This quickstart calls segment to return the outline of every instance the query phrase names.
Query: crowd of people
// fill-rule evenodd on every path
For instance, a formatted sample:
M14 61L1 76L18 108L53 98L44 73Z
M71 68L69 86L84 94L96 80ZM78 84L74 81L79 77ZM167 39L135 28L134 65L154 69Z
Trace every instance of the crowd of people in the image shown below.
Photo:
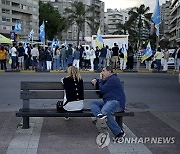
M77 47L70 44L67 46L63 44L59 47L54 45L53 47L32 45L27 43L26 48L23 43L18 43L20 44L13 43L13 46L6 50L2 44L0 50L0 56L1 70L6 70L8 62L11 66L11 70L38 70L42 71L51 70L62 70L66 71L68 66L75 66L81 70L97 71L101 69L106 66L112 66L115 70L119 69L120 70L139 70L142 61L143 51L146 49L139 48L138 52L134 52L133 48L130 44L127 48L127 58L124 58L124 53L121 48L115 42L113 47L105 46L101 49L97 47L94 49L88 45L81 45ZM146 66L147 70L157 69L158 71L162 69L161 63L161 59L164 58L163 71L167 71L168 69L167 63L170 55L167 48L163 50L159 47L156 52L154 51L152 55L143 62ZM180 62L180 48L178 44L177 47L173 54L175 66L175 70L179 72ZM136 68L134 68L134 64L136 64Z

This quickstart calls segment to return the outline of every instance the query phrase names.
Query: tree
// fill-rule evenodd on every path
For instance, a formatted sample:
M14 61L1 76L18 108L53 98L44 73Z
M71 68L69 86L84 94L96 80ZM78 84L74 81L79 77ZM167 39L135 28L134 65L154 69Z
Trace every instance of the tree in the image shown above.
M122 34L126 35L126 30L127 32L128 28L125 22L123 25L120 21L116 26L117 29L118 30L113 33L116 34Z
M93 9L93 7L90 7L86 9L85 5L81 2L78 2L76 1L72 3L72 7L71 8L67 8L66 7L65 12L67 15L68 23L69 27L70 25L75 24L77 25L77 45L79 45L79 40L80 32L82 29L84 24L87 23L89 25L91 25L90 27L92 27L91 21L92 23L93 17L92 15L91 17L91 13Z
M151 9L149 7L145 7L144 3L143 5L142 5L138 8L139 7L135 7L130 10L128 14L130 15L129 20L127 22L127 26L130 26L131 28L131 30L136 30L137 28L138 40L140 46L141 44L141 39L142 33L141 35L142 29L143 27L147 28L149 31L150 27L151 13L149 13L147 12Z
M61 16L58 11L54 9L54 8L50 2L46 3L44 3L40 1L39 4L39 24L41 25L44 19L45 23L45 25L46 39L50 39L54 38L57 34L58 31L62 31L64 28L66 24L65 18L61 17Z

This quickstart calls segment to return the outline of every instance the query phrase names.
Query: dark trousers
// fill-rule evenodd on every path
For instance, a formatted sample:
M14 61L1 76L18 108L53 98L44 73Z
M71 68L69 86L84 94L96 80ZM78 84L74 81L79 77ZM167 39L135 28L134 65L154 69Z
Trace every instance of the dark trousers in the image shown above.
M84 65L85 69L88 69L90 64L90 60L84 59Z
M131 57L128 57L127 62L127 69L133 69L133 56L129 56Z
M6 63L6 59L2 60L0 60L1 66L1 70L7 70Z
M157 59L156 60L157 70L159 71L161 68L161 60Z

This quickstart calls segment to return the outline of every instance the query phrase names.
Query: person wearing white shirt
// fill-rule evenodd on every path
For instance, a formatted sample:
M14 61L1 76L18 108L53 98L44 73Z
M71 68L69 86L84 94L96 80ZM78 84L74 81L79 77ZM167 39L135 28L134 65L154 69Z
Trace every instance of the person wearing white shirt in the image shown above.
M16 65L17 55L16 43L13 43L13 46L10 50L11 58L12 60L11 69L16 69Z
M94 59L96 58L95 51L93 48L90 50L90 61L91 67L90 71L94 71Z
M107 50L106 59L106 66L110 66L110 62L111 56L112 54L110 53L112 53L110 49L109 50L109 46L106 45Z
M90 61L90 50L88 46L87 45L84 52L83 50L83 56L84 62L85 64L84 65L86 71L89 67Z
M34 71L34 66L36 70L38 66L39 53L38 48L37 50L36 45L33 45L33 49L31 49L31 53L33 61L32 62L32 68Z

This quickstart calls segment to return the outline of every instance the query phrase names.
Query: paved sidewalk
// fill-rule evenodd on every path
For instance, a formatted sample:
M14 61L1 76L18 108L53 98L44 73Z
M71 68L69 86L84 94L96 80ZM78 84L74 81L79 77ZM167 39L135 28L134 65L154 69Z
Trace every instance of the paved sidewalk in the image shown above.
M1 130L1 136L0 141L1 145L0 152L2 154L50 154L48 153L55 154L102 154L135 154L133 153L142 154L150 154L155 153L159 154L163 153L174 154L178 154L180 150L180 112L136 112L134 117L128 117L124 118L124 129L126 133L126 139L131 138L140 138L151 137L149 138L158 137L175 137L175 143L169 143L164 144L160 143L147 143L145 144L132 142L134 143L114 143L112 139L112 135L110 132L110 137L111 141L109 145L102 149L98 148L96 142L96 138L99 133L97 128L92 123L92 118L72 118L67 121L62 118L30 118L31 129L21 129L21 127L16 127L19 123L21 119L15 117L15 113L1 112L1 124L0 122Z
M8 146L9 146L9 144L13 138L13 136L16 130L17 126L17 125L20 121L20 119L15 117L15 112L0 112L0 154L5 154Z

